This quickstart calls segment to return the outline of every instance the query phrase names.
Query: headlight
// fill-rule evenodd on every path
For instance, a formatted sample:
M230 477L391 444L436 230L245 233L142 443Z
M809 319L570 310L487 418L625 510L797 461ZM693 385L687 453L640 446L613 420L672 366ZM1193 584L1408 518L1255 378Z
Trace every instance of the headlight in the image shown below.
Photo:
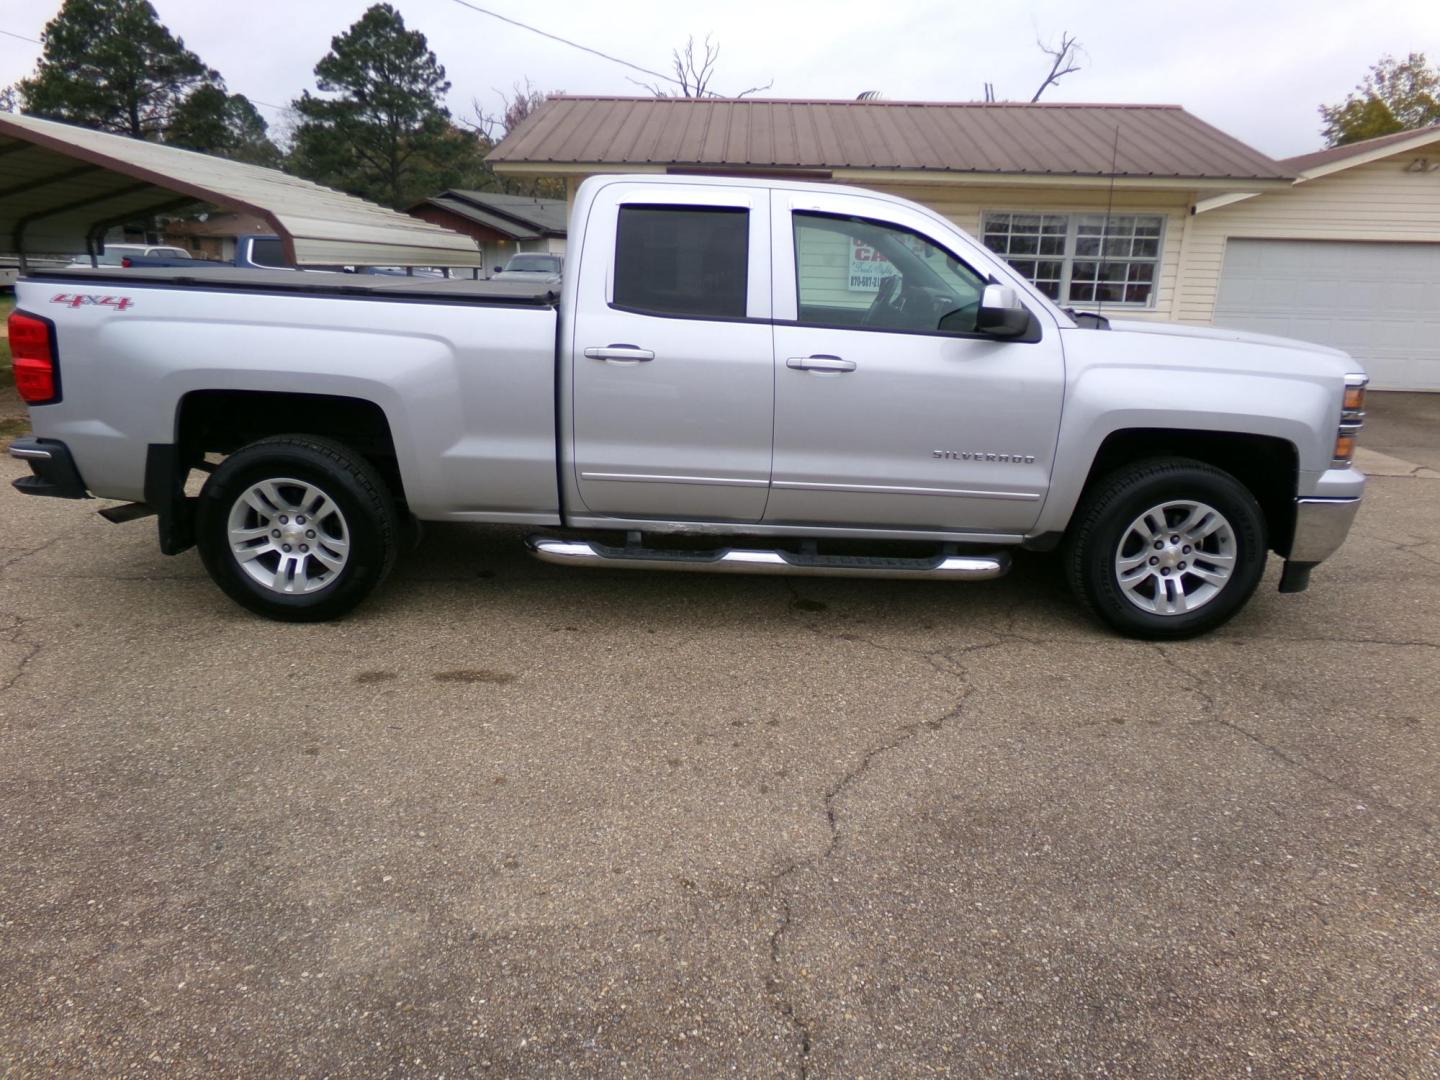
M1365 414L1364 408L1368 378L1362 374L1348 374L1345 378L1345 388L1343 397L1341 418L1334 446L1332 465L1339 467L1350 467L1355 450L1358 434L1363 427Z

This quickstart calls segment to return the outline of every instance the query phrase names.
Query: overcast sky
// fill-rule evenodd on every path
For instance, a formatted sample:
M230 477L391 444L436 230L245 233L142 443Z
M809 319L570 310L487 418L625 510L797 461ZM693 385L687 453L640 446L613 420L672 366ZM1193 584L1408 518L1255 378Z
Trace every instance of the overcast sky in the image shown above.
M892 100L974 100L982 97L984 82L994 82L998 97L1028 100L1049 66L1034 42L1069 30L1083 42L1082 69L1045 94L1046 101L1174 102L1273 157L1293 155L1321 147L1316 106L1340 101L1381 54L1421 51L1440 62L1440 0L1214 0L1206 4L1168 0L1092 3L1055 0L831 0L819 4L785 0L608 0L552 0L544 4L514 0L474 0L479 5L650 68L666 70L671 46L710 33L723 48L715 88L726 93L774 80L766 96L851 98L871 88ZM330 39L362 14L370 0L152 0L162 20L225 79L231 90L279 107L313 84L313 65L328 49ZM540 89L619 94L644 92L627 79L644 76L444 0L392 0L410 26L423 30L454 84L449 103L457 116L468 116L475 97L493 111L501 89L527 77ZM35 38L60 6L59 0L0 0L0 31ZM32 71L40 46L0 35L0 86ZM261 106L268 120L279 120L278 108Z

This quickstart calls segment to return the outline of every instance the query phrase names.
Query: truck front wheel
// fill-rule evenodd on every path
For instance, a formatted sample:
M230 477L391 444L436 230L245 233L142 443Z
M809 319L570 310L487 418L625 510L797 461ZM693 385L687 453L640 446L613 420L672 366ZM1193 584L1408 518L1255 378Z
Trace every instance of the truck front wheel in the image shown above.
M1143 461L1101 478L1084 495L1066 539L1065 561L1070 583L1078 598L1099 618L1124 635L1149 639L1176 639L1204 633L1226 622L1245 604L1257 586L1265 566L1267 545L1263 513L1251 492L1230 474L1197 460L1174 458Z
M202 489L197 516L197 546L210 576L228 596L251 611L282 621L309 622L336 618L356 606L385 578L394 563L400 522L383 478L373 465L341 443L319 437L288 435L264 439L238 450L217 467Z

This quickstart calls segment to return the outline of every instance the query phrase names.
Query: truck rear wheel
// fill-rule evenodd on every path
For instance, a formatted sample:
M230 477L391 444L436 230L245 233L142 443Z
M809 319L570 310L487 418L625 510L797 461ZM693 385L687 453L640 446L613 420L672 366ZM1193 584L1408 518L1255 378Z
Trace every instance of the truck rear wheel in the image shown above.
M207 480L199 499L196 543L211 578L233 600L252 611L281 621L308 622L335 618L354 608L386 577L394 563L400 527L393 501L376 467L341 443L318 437L291 434L254 442L228 457Z
M1207 632L1228 620L1248 601L1263 574L1267 546L1263 513L1251 492L1230 474L1199 461L1175 458L1140 462L1102 478L1082 498L1066 541L1066 567L1072 589L1093 614L1124 635L1157 640L1184 638Z

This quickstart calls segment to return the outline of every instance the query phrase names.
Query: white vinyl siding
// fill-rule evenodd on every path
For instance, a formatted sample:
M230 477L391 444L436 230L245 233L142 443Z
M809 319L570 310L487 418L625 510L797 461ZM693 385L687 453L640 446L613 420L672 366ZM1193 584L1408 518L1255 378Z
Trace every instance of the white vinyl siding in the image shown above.
M1411 153L1343 171L1196 215L1191 223L1180 273L1181 302L1175 316L1183 322L1212 323L1229 238L1430 243L1440 243L1440 173L1411 171L1410 166L1419 157L1440 158L1434 147L1425 153Z
M850 239L838 233L817 229L804 229L802 242L796 244L798 289L806 303L835 307L868 309L876 296L876 289L850 289L851 246Z

